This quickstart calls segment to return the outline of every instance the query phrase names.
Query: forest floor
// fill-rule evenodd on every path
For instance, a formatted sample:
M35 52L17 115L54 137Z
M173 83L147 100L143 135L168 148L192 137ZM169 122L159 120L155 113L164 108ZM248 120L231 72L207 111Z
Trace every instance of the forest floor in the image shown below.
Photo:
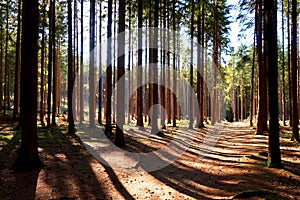
M288 130L282 129L281 147L282 161L284 169L266 168L268 146L267 145L268 137L264 135L255 135L255 130L249 127L247 123L237 122L208 126L202 129L185 130L184 134L193 138L188 147L176 161L165 167L156 171L148 172L141 166L134 167L127 170L120 170L108 167L90 154L78 139L67 135L65 124L58 127L49 129L45 128L38 128L40 157L45 165L43 169L29 173L13 172L10 167L15 159L20 142L20 134L16 134L14 123L0 123L0 199L118 199L233 199L300 199L300 150L299 145L287 138ZM148 152L156 150L171 142L174 135L184 133L168 126L168 131L161 136L138 139L129 134L126 137L127 146L124 150L138 152ZM205 137L218 128L220 134L216 144L211 144L212 148L206 150L202 148Z

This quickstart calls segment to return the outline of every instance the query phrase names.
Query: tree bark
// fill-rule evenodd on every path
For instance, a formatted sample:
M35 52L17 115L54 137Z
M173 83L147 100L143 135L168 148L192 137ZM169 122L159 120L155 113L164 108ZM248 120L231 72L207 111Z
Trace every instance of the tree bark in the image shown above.
M44 74L45 62L45 19L46 15L45 14L45 5L43 5L43 9L42 24L42 33L41 50L41 83L40 100L40 119L42 126L45 126L44 118L45 110L44 102L45 90L44 86L45 86Z
M268 116L267 109L267 89L266 74L267 76L266 68L265 64L263 60L262 47L262 0L258 0L258 4L257 9L258 7L257 32L257 45L258 63L259 83L259 107L258 116L257 129L257 133L255 134L262 134L266 131L268 131L267 120L267 114Z
M297 46L297 2L296 0L292 0L292 19L291 40L291 77L292 81L291 85L292 91L292 98L291 96L292 102L292 111L291 109L292 115L292 128L293 138L298 142L300 142L299 135L299 131L298 124L299 126L298 106L298 102L297 81L297 67L298 69L297 60L297 53L298 55Z
M70 135L76 134L75 133L75 127L73 113L73 95L74 77L73 55L72 52L72 0L68 0L68 126L68 131Z
M142 54L143 48L142 50L143 44L142 32L143 22L143 2L142 0L138 0L138 56L137 83L138 88L137 89L137 126L140 127L144 127L143 120L143 104L146 102L143 102L143 94L142 79L143 75L142 62Z
M105 133L106 135L110 135L112 133L111 118L111 112L112 114L111 105L112 85L112 73L111 54L111 47L112 27L112 0L108 0L108 14L107 33L107 59L106 78L106 116Z
M19 0L18 3L18 24L17 29L16 48L16 57L15 70L15 74L14 93L14 104L13 115L13 119L16 120L19 113L20 96L20 76L21 70L20 72L21 66L21 45L20 41L21 37L21 0Z
M52 5L53 3L53 8L51 17L52 19L52 38L48 38L51 40L52 40L53 48L53 52L49 52L52 54L53 63L52 61L53 67L52 65L53 73L53 84L52 103L52 126L56 126L56 117L57 99L57 79L56 74L57 76L56 55L56 25L55 20L56 22L55 15L56 5L56 0L53 0Z
M38 1L36 0L30 1L23 1L22 28L22 61L21 68L22 66L21 75L21 94L20 103L22 135L21 145L19 151L17 158L13 165L13 169L17 171L28 171L41 168L43 164L40 160L38 153L37 134L37 84L38 62L37 55L38 57L38 18L39 20Z
M193 42L194 36L194 15L195 11L194 6L194 0L192 0L191 17L191 53L190 73L190 86L191 88L189 96L189 128L192 129L193 129L194 117L194 99L192 94L194 90L193 91L194 86L193 81L193 75L194 55L193 57L194 46Z
M120 0L119 3L119 10L118 31L118 58L117 62L118 66L117 67L117 80L118 82L116 88L117 86L117 113L116 111L117 117L116 136L114 141L115 145L121 147L125 146L125 142L123 130L123 126L125 123L125 76L124 78L125 72L125 20L126 8L126 4L125 0Z
M269 99L269 108L270 118L269 125L270 129L269 134L269 147L268 166L271 167L282 168L281 161L280 149L279 138L279 132L278 109L278 65L277 58L278 60L277 33L277 0L270 0L264 2L265 10L265 42L266 66L268 70L268 83L269 91L268 89Z
M95 36L95 0L91 0L90 3L90 24L89 43L90 41L89 48L89 125L90 127L94 127L95 125L95 110L94 112L95 105L95 100L94 102L95 95L94 76L95 70L94 66L95 58L94 60Z

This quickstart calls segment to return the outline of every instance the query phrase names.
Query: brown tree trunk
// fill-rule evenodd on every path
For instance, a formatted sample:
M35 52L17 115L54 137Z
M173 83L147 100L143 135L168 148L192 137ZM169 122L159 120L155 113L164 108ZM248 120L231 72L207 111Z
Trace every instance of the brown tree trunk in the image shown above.
M158 71L157 67L158 63L158 48L156 47L158 44L158 26L159 20L158 16L159 8L159 0L155 0L154 3L154 27L153 36L152 40L154 45L155 46L150 49L151 56L149 57L151 58L150 67L153 74L153 79L152 90L153 88L152 95L152 105L153 105L151 117L151 133L154 134L158 134L160 133L158 127L158 108L157 108L159 96L158 98Z
M297 46L297 2L296 0L292 0L292 19L291 40L291 75L292 83L291 81L292 94L292 98L291 96L292 102L292 111L291 109L292 115L292 129L293 137L296 141L300 142L299 135L299 129L298 124L299 126L298 106L298 98L297 93L298 95L297 88L297 67L298 69L297 62L297 53L298 55Z
M44 77L45 59L45 22L46 18L45 9L45 5L43 5L43 9L42 24L42 33L41 50L41 82L40 99L40 119L42 126L45 126L44 118L45 110L44 98L45 94L45 87L44 89L45 83Z
M217 83L217 72L219 65L219 51L218 53L219 47L219 31L218 8L218 0L215 0L215 12L214 31L214 35L213 60L214 64L213 73L213 84L214 86L212 99L212 103L211 108L212 106L211 119L211 124L214 125L217 120L217 97L217 92L215 88Z
M81 1L81 17L80 21L81 25L81 33L80 44L81 48L80 53L80 93L79 91L80 99L79 120L81 124L84 120L84 84L83 67L84 69L83 60L83 34L84 30L83 25L83 19L84 5L84 1ZM99 88L99 98L101 98L101 91ZM102 80L100 77L99 84L99 86ZM100 30L100 39L101 37L101 28ZM101 10L100 11L100 19L101 17ZM101 117L100 118L100 125L101 123ZM100 71L100 75L101 77L101 69ZM101 23L101 18L100 20L100 25ZM101 62L100 63L100 68L101 66ZM98 122L99 120L99 116L98 117ZM101 106L99 109L101 110ZM100 0L100 4L101 5L101 2ZM101 102L100 99L99 101ZM100 6L100 8L102 7ZM101 61L101 59L99 60ZM101 116L101 113L100 115Z
M286 105L285 98L286 100L285 85L285 37L284 20L284 12L282 12L282 44L282 114L283 126L286 126ZM282 1L282 11L284 10L284 4Z
M89 43L90 41L89 48L89 125L90 127L94 127L95 125L95 110L94 112L95 104L94 97L95 97L94 72L95 74L94 61L95 61L94 57L95 51L94 53L95 43L95 0L91 0L90 3L90 24Z
M20 99L19 94L20 96L20 80L21 56L21 45L20 41L21 37L21 0L19 0L18 3L18 23L17 30L16 49L16 57L15 70L15 74L14 93L14 104L13 115L13 119L17 120L17 116L19 113L19 109Z
M258 63L259 83L259 105L258 116L257 129L257 133L255 134L262 134L266 131L268 131L267 122L267 94L267 87L266 76L267 70L265 64L263 60L262 49L262 0L258 0L258 5L257 7L258 11L258 15L257 24L258 22L257 29L257 45Z
M8 50L9 32L9 12L8 8L9 6L10 5L6 4L6 30L5 47L5 59L4 57L5 67L4 84L4 114L6 114L6 110L9 109L10 109L10 69L8 56Z
M98 122L101 126L102 124L102 47L101 49L102 41L102 0L100 0L99 5L99 84L98 86L99 90L98 109ZM83 62L83 51L82 49L81 53L82 53L81 59L82 61L80 62ZM81 44L83 44L83 34L81 36ZM80 93L81 93L83 100L83 88L82 88ZM81 8L83 11L83 4L82 2ZM81 31L83 32L83 26L81 26ZM81 110L83 109L83 101L81 104L82 109ZM83 72L83 63L82 64L82 74ZM81 16L83 17L83 12L82 10ZM81 117L81 121L83 120ZM83 19L82 22L80 23L83 23ZM82 82L81 85L83 85ZM83 48L82 46L81 48ZM82 113L81 115L83 115Z
M56 73L57 75L56 56L56 25L55 20L56 22L55 16L56 16L55 12L56 8L56 0L53 0L53 10L51 18L52 18L52 38L48 38L51 40L52 40L53 48L53 52L49 52L52 54L53 63L52 61L53 67L52 65L53 73L53 86L52 101L53 105L52 106L52 126L56 126L56 115L57 97L57 83L56 78L57 80Z
M281 164L280 146L279 141L279 132L278 109L278 65L277 58L278 60L277 33L277 0L270 0L264 2L265 10L265 38L266 44L265 48L266 60L266 66L268 70L268 83L269 91L268 89L269 99L269 106L270 118L269 125L270 129L269 136L269 146L268 167L274 167L278 168L282 167Z
M142 62L142 54L143 48L142 50L143 45L142 30L141 30L143 26L143 2L142 0L138 0L138 29L139 27L138 34L138 57L137 76L137 120L137 126L141 128L142 127L144 127L143 120L143 104L144 104L147 102L143 102L143 94L142 79L143 75Z
M34 1L23 1L23 13L22 18L23 22L22 31L22 61L21 68L22 66L21 75L21 96L20 100L21 110L21 117L22 137L20 149L19 149L17 158L13 165L13 169L17 171L28 171L41 168L43 165L38 155L37 132L37 84L38 62L37 55L38 57L38 18L39 20L38 1L36 0Z
M3 27L1 22L0 27L0 111L2 111L3 107ZM2 9L0 9L1 16L2 18Z
M173 7L172 11L173 23L173 96L172 94L173 100L173 127L176 127L177 103L176 97L177 85L177 81L176 64L176 42L177 38L176 33L176 14L175 16L176 10L175 12L176 6L176 2L177 1L173 0Z
M73 113L73 97L72 99L74 80L74 68L73 63L72 44L72 1L70 0L68 0L68 125L69 123L68 130L69 134L71 135L75 134L75 127Z
M110 40L112 36L112 0L108 0L108 14L107 33L107 40L108 38L107 47L107 59L106 78L106 103L106 115L105 134L109 135L112 133L111 118L111 112L112 114L111 105L112 85L112 73L111 54L111 42Z
M194 56L193 57L194 51L194 46L193 42L194 36L194 15L195 11L194 6L194 0L192 0L191 21L191 54L190 73L190 80L191 94L189 94L189 128L192 129L193 129L194 117L194 99L192 94L194 90L193 78L193 74Z
M124 54L125 48L125 20L126 8L126 4L125 0L121 0L119 1L119 5L118 34L118 48L117 77L118 83L116 87L117 87L117 102L116 113L117 119L116 134L114 144L117 146L121 147L125 146L125 142L123 130L123 126L125 123L125 78L122 76L125 76L125 52Z
M52 84L52 71L53 53L53 41L52 37L53 31L53 21L52 23L53 17L52 18L53 8L53 0L50 0L50 5L48 17L49 17L49 38L48 57L48 87L47 106L47 126L50 127L51 119L50 121L51 109L51 102Z
M288 97L289 103L289 126L292 127L292 120L293 122L292 115L292 87L291 70L291 40L290 23L290 2L291 1L287 0L288 7L287 8L287 17L288 39L288 45L287 43L288 51L287 49L288 53L288 75L289 93L289 99Z

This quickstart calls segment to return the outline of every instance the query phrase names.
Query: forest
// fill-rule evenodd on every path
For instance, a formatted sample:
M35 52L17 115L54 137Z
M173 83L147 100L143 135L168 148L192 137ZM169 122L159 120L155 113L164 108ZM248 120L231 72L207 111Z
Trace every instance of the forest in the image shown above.
M299 1L295 0L237 0L88 0L0 0L0 199L300 199L300 141L299 132L300 100Z

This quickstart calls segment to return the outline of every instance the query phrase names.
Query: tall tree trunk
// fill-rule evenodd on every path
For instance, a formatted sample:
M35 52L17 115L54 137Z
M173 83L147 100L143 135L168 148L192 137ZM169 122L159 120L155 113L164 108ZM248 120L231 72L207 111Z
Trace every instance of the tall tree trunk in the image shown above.
M1 22L0 27L0 111L2 111L3 107L3 27ZM2 16L2 9L0 8L1 18Z
M168 117L167 122L169 124L171 124L171 93L170 86L171 88L170 75L171 77L170 68L171 63L170 61L171 57L171 53L169 50L167 53L167 119ZM169 12L170 12L170 1L167 1L167 14L168 12L167 21L167 27L170 27L171 19ZM167 39L167 46L170 47L170 42L171 38L170 34L172 33L169 31L168 30Z
M217 92L216 88L217 80L217 71L219 67L219 31L218 8L218 0L215 0L215 12L214 31L214 43L213 60L215 68L214 66L213 70L213 83L214 87L212 99L213 104L212 102L211 124L214 125L217 120L217 97Z
M7 3L6 5L6 30L5 47L5 56L4 60L5 64L5 71L4 82L5 80L4 87L4 114L6 114L6 110L9 109L10 109L10 71L8 50L9 32L9 8L8 10L9 5Z
M72 93L73 95L74 77L74 68L73 63L72 44L72 0L68 0L68 125L69 123L68 130L69 134L71 135L75 134L75 127L73 113L73 98Z
M37 84L38 62L37 55L38 57L38 18L39 20L38 1L36 0L30 1L23 1L22 28L22 61L21 68L22 66L21 75L21 89L20 108L22 133L22 137L20 149L19 149L17 158L13 165L13 169L17 171L27 171L40 168L43 166L38 154L37 133Z
M253 123L254 107L254 90L255 86L254 79L255 73L254 75L255 71L255 64L256 60L255 62L256 57L255 54L256 54L256 50L254 49L256 49L255 44L256 38L255 36L256 28L254 28L254 32L253 45L254 45L253 52L252 62L251 73L251 89L250 106L250 126L253 127Z
M278 109L278 64L277 60L278 56L277 45L277 0L270 0L265 2L264 6L265 8L265 38L266 44L265 48L266 52L265 51L266 57L266 64L268 71L268 81L269 91L268 89L269 97L269 106L270 118L269 125L270 129L269 136L269 147L268 166L277 168L281 167L280 145L279 142L279 132Z
M127 124L130 124L131 118L133 98L133 95L131 90L132 78L131 74L134 74L130 72L131 68L131 64L132 60L131 59L131 54L134 52L131 52L131 18L131 8L130 1L128 7L129 13L129 24L128 45L129 52L128 53L128 103L127 114L128 112L127 119Z
M203 92L203 79L204 51L204 46L203 48L204 42L204 1L202 1L201 11L202 12L198 14L197 19L198 34L197 38L198 42L197 65L198 66L197 73L197 98L199 109L197 117L197 127L199 128L203 128L204 126L203 122L204 120L204 112L203 107L204 109L203 102L204 98L203 97L204 93ZM201 2L199 1L198 0L199 8Z
M173 7L172 11L173 23L173 96L172 94L173 100L173 127L176 127L176 123L177 107L176 93L177 89L177 80L176 63L176 43L177 38L176 31L176 14L175 16L176 10L175 12L176 6L176 2L177 1L173 0Z
M94 63L95 58L94 60L95 36L95 0L91 0L90 3L90 24L89 43L90 41L89 48L89 125L90 127L94 127L95 125L95 113L94 109L95 107L95 103L94 99L95 97L94 74L95 72Z
M147 70L148 62L147 64L148 56L148 47L147 49L148 43L148 27L147 18L145 21L146 26L145 41L145 62L144 79L146 83L147 78ZM148 105L149 101L147 101L148 92L147 85L148 84L145 84L144 87L144 94L143 94L144 96L143 101L144 99L144 108L143 106L144 112L144 121L146 124L148 117L147 113L148 111L148 107L149 109Z
M42 14L43 12L42 21L42 33L41 50L41 81L40 98L40 119L42 126L45 126L44 118L45 110L44 98L45 94L45 87L44 89L45 83L44 77L45 59L45 22L46 18L45 9L45 4L42 9L43 9ZM43 5L44 3L44 1L43 0Z
M153 55L149 57L152 58L152 62L150 62L150 66L153 74L153 79L152 79L154 84L152 84L153 89L152 94L152 99L153 97L152 104L153 108L152 106L151 129L151 133L154 134L159 134L158 123L157 118L158 120L158 106L157 108L158 102L158 71L157 67L158 63L158 47L157 49L158 41L158 26L159 21L158 17L159 7L159 0L155 0L154 3L154 22L153 39L152 37L153 44L151 45L155 45L150 49L151 54Z
M81 50L80 51L80 95L80 103L79 120L81 124L84 120L84 79L83 72L84 74L83 68L84 70L83 59L83 43L84 39L83 35L84 33L83 22L84 14L83 16L84 8L84 1L81 1L81 10L80 29L81 27L80 33L81 31L80 46ZM100 98L102 98L100 92L99 97ZM100 19L101 17L101 10L100 11ZM101 66L101 62L100 63L100 68ZM99 71L100 75L102 74ZM100 118L100 123L101 121L101 117ZM101 2L100 0L100 4L101 5ZM101 80L102 79L98 80L101 81ZM99 108L100 110L102 109L100 108ZM98 119L99 121L99 116ZM100 8L102 7L100 6ZM99 60L101 61L101 59ZM99 115L101 116L101 114ZM101 32L101 29L100 30ZM100 37L101 39L101 36Z
M50 0L50 5L48 17L49 17L49 38L48 57L48 87L47 106L47 126L50 127L51 123L50 117L51 113L51 102L52 84L52 73L53 51L53 41L52 37L53 31L53 24L52 20L53 20L52 16L53 10L53 0Z
M52 102L52 126L56 126L56 117L57 99L57 79L56 75L57 71L56 64L56 25L55 21L56 0L53 0L53 10L51 18L52 18L52 38L48 38L51 40L52 40L53 48L53 52L51 52L53 61L52 63L53 65L53 85Z
M291 85L292 91L292 98L291 96L292 102L292 111L291 109L292 115L292 129L293 137L296 141L300 142L299 135L299 129L298 124L299 126L298 106L298 100L297 93L298 95L297 88L297 67L298 69L297 60L297 53L298 55L297 46L297 2L296 0L292 0L292 16L291 43L291 77L292 81Z
M267 120L267 94L267 87L266 76L267 70L265 64L263 60L262 49L262 0L258 0L258 4L257 9L258 9L257 30L257 45L258 63L259 83L259 107L258 116L257 129L257 133L255 134L263 134L263 132L268 131Z
M190 91L192 94L193 91L194 86L193 81L193 75L194 55L193 57L194 51L194 46L193 42L194 36L194 12L195 14L194 7L194 0L191 0L192 7L191 14L191 49L191 55L190 72L190 83L191 91ZM190 100L189 107L189 128L192 129L193 129L194 117L194 100L193 95L189 93L189 102Z
M285 39L284 18L284 4L282 0L282 3L282 36L282 115L283 125L286 126L286 105L285 98L286 100L285 85Z
M292 127L292 120L293 122L292 115L292 88L291 65L291 40L290 23L290 2L291 1L287 0L287 5L288 3L287 10L287 18L288 38L288 42L287 46L288 50L287 49L288 53L288 75L289 93L289 99L288 97L289 103L289 126Z
M112 114L111 105L112 85L112 73L111 54L111 47L112 27L112 0L108 0L108 13L107 32L107 59L106 78L106 103L106 115L105 134L107 134L108 135L112 133L111 118L111 112Z
M117 87L117 118L116 135L114 143L116 145L120 147L125 146L125 142L123 130L123 126L125 123L125 76L125 63L125 23L126 5L126 1L124 0L120 0L119 3L119 10L118 31L118 60L117 65L118 63L117 70L117 82L118 80Z
M15 70L15 74L14 93L14 104L13 115L13 119L17 120L17 116L19 113L20 96L19 98L20 90L20 77L21 59L21 45L20 41L21 37L21 0L19 0L18 3L18 24L17 29L16 48L16 57Z
M100 0L99 5L99 86L98 84L99 91L98 108L98 122L101 126L102 124L102 47L101 49L102 41L102 0ZM82 43L83 41L83 33L82 35ZM82 29L83 31L83 27L82 25ZM82 6L83 8L83 5ZM82 14L83 16L83 13Z
M143 75L142 62L142 56L143 48L142 50L143 44L142 32L143 22L143 2L142 0L138 0L138 56L137 83L137 126L140 127L144 127L143 120L143 104L147 102L143 102L143 94L142 79Z

